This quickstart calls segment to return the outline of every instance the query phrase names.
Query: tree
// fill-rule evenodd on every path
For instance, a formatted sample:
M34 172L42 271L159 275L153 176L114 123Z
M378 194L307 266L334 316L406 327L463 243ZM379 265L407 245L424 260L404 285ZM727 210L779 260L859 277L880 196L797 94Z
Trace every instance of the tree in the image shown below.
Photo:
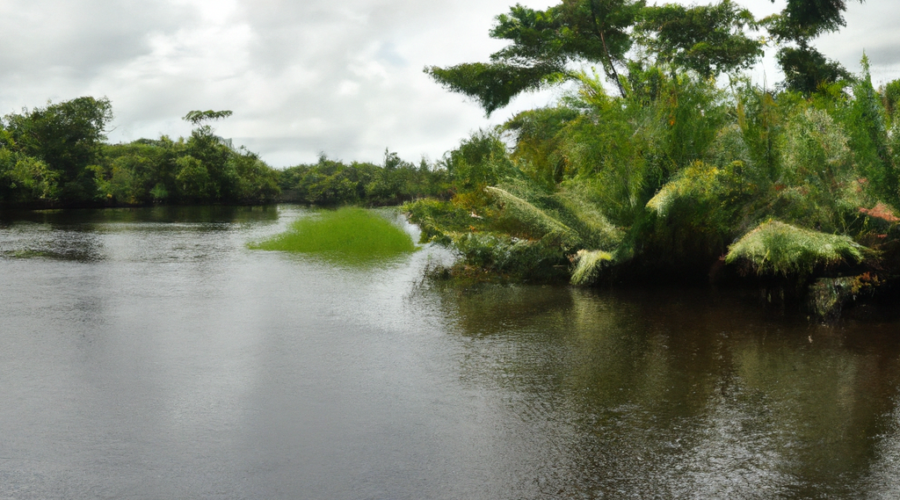
M509 46L493 54L489 63L467 63L445 68L428 67L424 70L448 89L476 99L489 115L520 93L579 78L580 73L569 69L572 64L600 64L608 80L614 83L623 97L627 92L619 73L631 65L626 56L635 42L658 60L679 69L692 70L706 77L750 66L762 55L762 40L747 37L743 30L756 27L756 21L747 10L738 8L729 0L724 0L718 5L686 8L681 6L645 7L645 0L564 0L559 4L542 11L516 5L509 14L498 16L490 37L511 41ZM640 36L633 36L632 29Z
M747 69L763 55L761 39L748 37L743 30L747 28L755 28L759 25L748 10L739 8L729 0L724 0L718 5L687 7L675 4L648 7L642 10L635 32L643 46L658 57L660 62L685 70L693 70L704 78L741 69Z
M207 201L213 188L208 170L201 161L189 155L180 157L176 160L176 164L179 170L176 179L181 196L185 199L196 201Z
M111 103L107 98L81 97L57 104L49 104L44 108L36 108L30 111L24 110L22 114L12 114L5 117L7 128L18 152L41 161L58 176L58 181L61 188L60 197L65 201L86 201L92 199L95 189L93 174L87 170L88 166L97 164L101 161L105 127L113 118Z
M512 41L511 45L491 55L491 63L467 63L446 68L426 67L425 72L449 89L477 99L488 114L506 105L518 94L561 82L576 76L565 68L569 62L585 62L600 63L608 77L620 86L616 65L622 63L632 43L628 30L644 4L643 0L564 0L560 4L541 11L518 5L511 8L509 14L498 16L496 24L490 33L490 37Z
M842 80L847 81L852 80L852 75L839 63L828 59L816 49L805 45L797 47L784 47L779 50L776 57L785 75L784 88L808 95L816 91L821 85Z
M824 33L837 31L846 24L843 14L846 9L846 0L788 0L785 8L781 13L769 17L764 20L768 25L769 33L781 41L797 41L804 40L808 41Z
M761 22L767 26L769 33L781 44L794 44L782 46L777 55L777 59L785 74L785 86L790 90L797 91L808 95L822 85L842 80L851 80L850 74L837 62L826 59L824 55L810 45L811 40L824 33L837 31L846 24L843 14L846 9L846 0L789 0L781 13L764 18Z
M36 199L51 199L55 197L57 188L56 173L49 170L46 164L39 160L14 151L15 143L10 134L4 128L0 121L0 202L17 201L30 201Z

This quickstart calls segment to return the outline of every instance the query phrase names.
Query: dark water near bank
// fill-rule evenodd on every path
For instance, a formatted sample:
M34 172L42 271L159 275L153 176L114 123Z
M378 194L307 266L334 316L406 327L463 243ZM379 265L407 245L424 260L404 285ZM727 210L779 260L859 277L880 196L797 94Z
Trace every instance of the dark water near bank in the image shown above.
M0 214L0 498L263 498L352 499L706 498L899 498L900 490L900 324L883 319L819 327L802 318L765 310L754 302L711 291L591 291L565 287L489 286L466 288L420 282L427 261L447 257L429 249L374 268L342 268L299 256L247 250L245 244L279 232L304 210L283 206L264 208L153 209Z

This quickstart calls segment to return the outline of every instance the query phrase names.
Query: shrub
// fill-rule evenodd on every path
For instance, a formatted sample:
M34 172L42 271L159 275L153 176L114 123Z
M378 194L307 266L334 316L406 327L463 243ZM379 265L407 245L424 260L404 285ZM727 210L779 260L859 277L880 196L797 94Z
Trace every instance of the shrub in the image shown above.
M766 221L745 235L731 247L726 257L726 263L733 263L740 260L748 261L755 269L758 274L805 275L812 273L816 267L833 265L845 261L862 261L864 248L847 236L827 234L798 227L776 221Z

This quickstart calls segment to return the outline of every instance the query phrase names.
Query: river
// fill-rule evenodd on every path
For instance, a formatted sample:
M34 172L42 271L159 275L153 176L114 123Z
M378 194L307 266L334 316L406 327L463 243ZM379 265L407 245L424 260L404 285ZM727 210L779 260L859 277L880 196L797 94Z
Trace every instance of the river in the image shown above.
M876 316L826 327L735 294L708 289L596 290L560 286L460 285L422 281L424 267L451 258L444 250L430 247L399 259L368 267L345 267L299 255L249 250L246 245L282 231L290 221L310 214L303 208L285 205L265 207L159 208L0 213L0 498L532 499L545 498L900 498L900 322Z

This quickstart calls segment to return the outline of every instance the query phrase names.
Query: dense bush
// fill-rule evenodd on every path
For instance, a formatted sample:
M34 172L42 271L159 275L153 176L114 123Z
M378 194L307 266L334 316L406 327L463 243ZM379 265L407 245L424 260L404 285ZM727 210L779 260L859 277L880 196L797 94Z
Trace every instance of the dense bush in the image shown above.
M106 144L103 131L112 117L111 105L107 99L82 98L8 115L0 123L0 203L113 204L117 205L163 203L253 203L271 200L279 193L278 172L261 161L257 155L243 149L233 149L228 142L215 135L209 126L200 124L204 119L225 117L231 112L201 112L191 120L197 126L188 138L175 141L163 136L157 140L141 139L128 144Z
M886 90L875 90L865 69L850 94L828 86L810 95L784 90L774 92L737 79L726 89L695 74L658 72L643 68L645 79L624 80L625 97L610 96L597 77L580 74L580 89L562 97L555 107L520 113L492 133L480 131L444 157L455 162L449 169L454 196L447 202L418 201L404 206L413 221L424 227L423 237L453 245L464 258L463 264L510 275L534 275L538 268L568 267L572 283L589 283L607 276L620 278L637 273L658 280L669 276L682 278L689 269L700 279L726 259L728 263L757 274L805 279L846 269L879 271L884 277L900 273L900 264L879 256L878 250L894 244L900 219L894 211L900 200L897 183L900 149L890 108L896 98ZM485 147L493 137L505 138L511 146L507 151Z

